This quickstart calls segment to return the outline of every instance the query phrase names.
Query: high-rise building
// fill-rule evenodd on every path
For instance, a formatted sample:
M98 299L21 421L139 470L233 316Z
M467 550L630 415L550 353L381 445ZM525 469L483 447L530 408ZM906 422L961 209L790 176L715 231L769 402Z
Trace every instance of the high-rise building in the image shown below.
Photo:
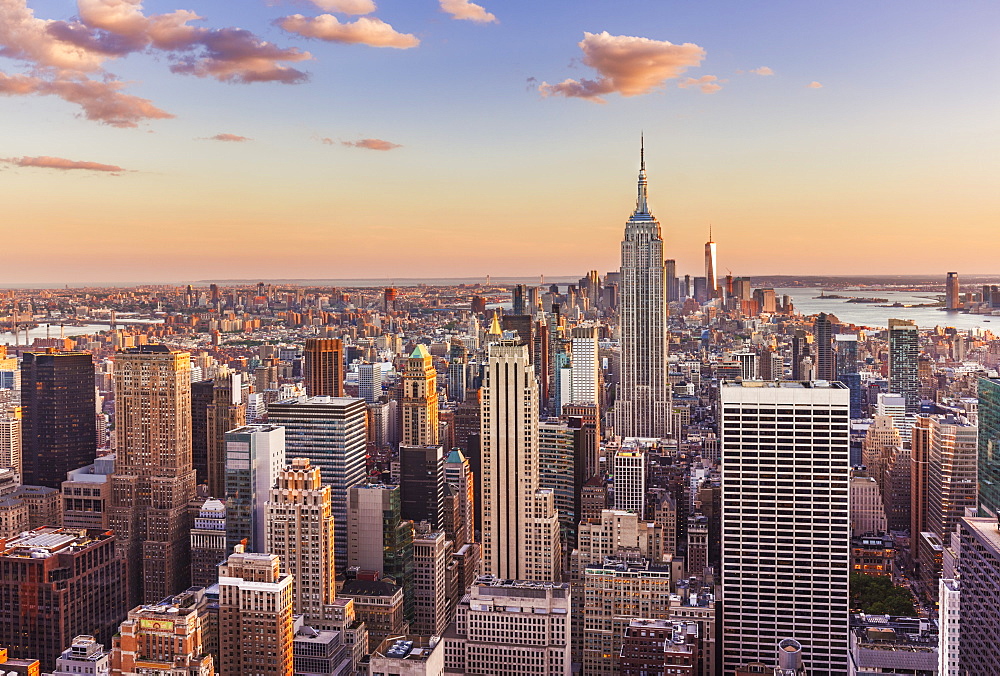
M96 455L97 440L96 431L95 373L92 354L84 352L57 352L53 349L45 352L26 352L23 356L21 366L22 442L23 482L27 484L59 488L67 472L90 463Z
M709 240L705 245L705 276L707 289L709 298L713 298L717 296L718 292L717 264L717 256L716 243L712 240L711 227L710 228Z
M399 449L399 479L403 517L416 523L427 522L433 530L443 528L445 489L445 452L441 446L401 445Z
M1000 624L1000 600L997 595L997 581L1000 577L1000 533L996 518L978 517L964 517L959 522L960 557L958 566L960 581L961 627L959 643L960 675L1000 674L1000 642L996 641L997 629Z
M56 669L51 676L77 676L82 673L91 676L111 676L111 656L97 640L92 635L79 635L74 638L69 646L56 661Z
M918 363L919 349L917 325L912 320L889 319L889 392L904 396L906 403L906 413L916 413L920 408Z
M482 398L481 426L483 482L481 503L484 565L486 572L504 579L523 579L545 581L559 581L561 572L561 559L558 516L555 509L553 492L539 486L538 386L526 346L509 339L490 345Z
M570 403L592 405L600 409L601 399L601 365L599 355L599 335L597 327L575 327L571 333L571 358L572 377Z
M268 418L271 423L285 427L286 458L308 458L312 466L319 467L323 483L331 486L336 536L335 547L337 569L344 570L347 560L347 494L350 487L364 483L366 470L366 405L363 399L353 398L316 396L300 400L288 400L268 406Z
M744 665L755 663L773 664L777 641L791 636L803 644L811 676L831 676L848 672L849 591L848 584L850 541L849 514L849 391L840 382L727 382L720 385L722 468L722 521L723 653L724 673L729 676Z
M446 569L450 562L450 554L453 550L451 541L446 540L444 532L439 531L419 534L413 539L413 576L414 618L411 624L411 633L423 636L440 636L447 627L450 620L449 613L449 598L446 581Z
M335 526L330 486L322 485L319 468L311 466L308 458L294 458L290 465L279 472L265 505L266 537L265 552L279 556L283 571L294 579L293 601L295 614L305 615L309 620L322 618L325 605L333 603L335 595L335 573L334 564Z
M237 550L219 569L219 613L220 665L217 673L221 676L242 676L253 674L260 676L290 676L293 672L293 580L290 574L281 572L279 557L272 554L244 553Z
M947 310L956 310L962 307L960 299L960 284L957 272L947 272L945 293L946 299L945 306Z
M250 425L233 429L225 434L225 487L227 551L232 552L237 544L244 543L247 552L272 552L265 549L265 505L269 494L285 464L284 428L272 425Z
M14 468L19 475L23 474L23 458L22 443L23 419L21 407L15 406L5 410L0 410L0 468Z
M111 654L112 676L127 676L142 674L165 674L180 676L188 674L210 675L218 673L215 661L210 653L208 636L210 632L207 607L208 603L203 590L188 590L180 594L162 599L158 602L137 606L129 611L113 640Z
M159 345L144 345L118 353L115 358L116 466L111 481L111 506L109 519L116 536L119 554L128 561L130 602L155 603L186 588L189 582L189 530L188 503L195 495L195 472L192 465L191 450L190 354Z
M401 515L399 486L369 484L352 487L349 492L348 513L348 565L364 571L378 572L382 577L391 577L405 592L406 596L412 598L414 529L411 521L404 520Z
M626 224L622 250L619 312L621 339L621 371L615 407L615 432L622 437L641 437L664 438L670 435L670 391L667 381L667 302L662 238L660 225L649 211L644 156L641 160L636 208Z
M560 523L561 541L563 552L571 552L576 542L576 528L579 521L576 486L577 472L577 431L566 422L551 419L539 423L539 486L553 491L554 503Z
M323 396L332 397L344 397L344 356L342 340L334 338L310 338L306 340L304 354L304 374L307 395L311 397Z
M45 672L51 671L65 646L76 636L87 633L96 637L99 642L109 644L127 607L126 589L121 583L125 573L125 562L116 554L113 537L108 531L94 530L81 531L46 527L27 532L0 542L0 643L14 657L38 659Z
M958 580L941 578L939 582L939 607L938 676L960 676L961 612L961 584Z
M114 472L115 454L97 457L93 463L69 472L61 487L62 497L62 525L66 528L97 528L105 530L109 527L109 508L111 496L111 476Z
M637 443L630 444L626 441L621 448L616 451L613 460L614 492L614 509L622 511L632 512L642 517L644 512L646 488L646 453Z
M570 648L571 598L569 585L505 579L483 576L478 579L458 605L456 619L445 635L445 673L466 674L473 676L516 676L522 674L534 674L542 676L568 676L573 672Z
M522 315L529 314L525 311L526 307L526 285L518 284L513 287L512 292L512 314L517 315Z
M992 515L1000 515L1000 379L980 378L978 382L978 427L979 431L978 444L978 469L979 507Z
M676 260L672 259L665 260L667 298L668 302L673 302L678 301L680 296L679 291L679 283L676 271Z
M378 402L383 395L382 382L382 368L380 363L363 363L358 366L358 389L359 396L365 400L368 404L374 404Z
M208 409L214 402L214 380L204 380L191 383L192 447L192 463L196 473L198 483L208 483L208 441L209 437L208 416Z
M225 560L228 552L226 540L226 506L221 500L210 498L202 504L194 521L194 526L190 532L191 568L191 585L195 587L207 587L215 583L218 577L218 565Z
M816 377L820 380L836 380L837 373L833 343L833 323L830 316L825 313L821 313L815 318L813 332L816 357Z
M465 544L474 540L475 530L475 479L469 462L460 449L455 448L450 451L446 459L445 468L445 480L453 489L457 506L454 511L455 515L454 523L449 526L446 519L445 527L447 538L454 542L457 551Z
M244 426L247 421L247 404L243 401L241 376L237 374L223 374L213 381L212 403L206 408L206 419L207 479L210 496L221 498L226 495L227 460L226 451L227 444L226 437L227 432Z
M436 446L438 442L438 412L437 375L433 363L433 358L423 344L417 344L407 361L402 377L403 396L401 401L402 431L401 446Z

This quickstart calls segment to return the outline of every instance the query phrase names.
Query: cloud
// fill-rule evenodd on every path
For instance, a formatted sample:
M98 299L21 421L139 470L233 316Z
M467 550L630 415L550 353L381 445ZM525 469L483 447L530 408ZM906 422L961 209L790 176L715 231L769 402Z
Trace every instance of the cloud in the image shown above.
M816 81L812 81L812 82L805 86L808 88L816 89L823 88L822 84Z
M229 133L220 133L206 139L204 140L212 140L228 142L247 142L252 140L251 138Z
M495 15L489 12L483 7L468 0L439 0L441 10L449 14L455 19L472 21L480 23L484 23L497 22Z
M748 71L753 74L764 76L769 76L774 75L774 71L769 67L764 66Z
M603 95L615 93L625 96L635 96L649 93L662 87L668 79L676 79L690 67L698 66L705 57L705 50L696 44L688 43L680 45L640 37L614 36L605 31L599 34L584 33L584 39L578 44L583 52L583 63L597 71L599 77L595 79L568 79L556 84L543 83L537 88L544 97L558 95L583 98L595 102L604 103Z
M311 0L313 4L323 11L334 12L351 15L361 15L368 14L375 11L376 5L373 0Z
M184 57L170 67L171 72L194 75L200 77L212 77L221 81L245 84L255 82L279 82L285 84L296 84L306 81L309 75L280 62L297 62L313 58L310 53L293 48L282 48L261 39L247 30L236 28L213 29L199 36L197 43L205 49L201 55Z
M30 167L47 168L63 170L81 170L119 174L125 171L122 167L88 161L77 161L61 158L48 156L3 158L0 161L18 167Z
M703 93L713 93L723 88L718 82L717 76L711 75L706 75L699 78L689 77L677 84L679 88L699 87Z
M41 67L70 70L80 72L93 72L99 70L108 56L103 53L64 41L48 32L54 22L37 18L27 4L27 0L0 0L0 56L27 62Z
M404 49L415 47L420 44L420 40L412 34L399 33L389 24L377 18L362 17L352 22L342 23L331 14L323 14L313 18L296 14L281 18L276 23L286 31L306 37L332 42Z
M387 151L402 147L401 145L384 140L371 138L367 138L354 141L340 141L341 145L350 147L381 151ZM335 144L335 140L328 138L324 138L320 140L325 144Z
M53 95L80 106L86 119L116 127L135 127L142 121L153 119L169 119L175 116L156 107L150 100L120 92L126 83L114 80L98 81L85 78L73 78L61 77L51 80L25 75L7 75L0 72L0 95Z

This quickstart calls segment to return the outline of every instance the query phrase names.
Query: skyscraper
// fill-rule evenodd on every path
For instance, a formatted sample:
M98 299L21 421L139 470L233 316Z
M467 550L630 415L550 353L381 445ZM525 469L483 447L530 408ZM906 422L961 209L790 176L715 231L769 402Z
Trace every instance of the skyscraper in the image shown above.
M600 409L601 395L601 370L599 357L598 330L596 326L573 328L571 334L571 359L572 377L570 402L574 404L590 404Z
M366 468L366 405L363 399L355 398L316 396L301 400L288 400L268 406L268 418L270 423L285 427L286 458L308 458L312 465L320 469L323 483L331 485L336 536L335 548L337 568L342 571L347 565L347 492L350 487L364 483Z
M961 629L959 643L960 674L1000 674L1000 644L997 640L997 628L1000 624L1000 602L997 595L997 581L1000 577L1000 534L996 518L979 518L965 517L960 520L958 531L961 555L958 566L961 581L960 594L960 607Z
M889 386L890 392L904 396L906 411L911 414L920 410L918 363L919 350L918 339L918 328L912 320L888 319L889 341Z
M433 358L423 344L418 344L408 358L402 378L403 397L401 402L402 424L402 433L401 446L434 446L438 444L438 413L437 376L433 363Z
M622 354L621 376L615 407L616 433L623 437L668 437L670 427L670 391L667 385L667 323L664 257L660 225L649 211L644 157L642 153L636 207L626 224L624 239L621 246L620 323Z
M959 299L960 295L960 284L957 272L948 272L946 280L946 290L945 288L946 301L945 305L947 310L956 310L961 307L961 303Z
M850 540L849 517L849 391L839 382L745 382L720 384L720 431L723 467L722 501L723 649L724 674L731 676L738 667L755 662L773 663L776 642L792 636L804 646L810 676L831 676L848 673L849 594L848 585Z
M709 239L705 246L705 277L709 298L714 298L718 293L718 288L716 250L716 243L712 240L711 226L710 228Z
M161 345L143 345L117 354L115 359L116 465L111 481L112 493L109 521L116 535L118 552L128 561L130 605L157 602L186 588L189 582L189 534L188 503L195 495L195 476L191 454L190 355Z
M279 556L283 571L294 577L294 613L304 615L310 620L322 618L324 605L333 603L335 595L334 545L335 539L334 519L330 487L322 485L319 468L311 466L307 458L294 458L290 465L281 470L265 504L266 540L266 552Z
M231 430L225 434L225 484L227 551L232 553L237 545L246 539L246 551L278 553L265 548L265 504L271 489L285 465L284 428L272 425L250 425Z
M481 425L483 480L482 500L483 558L486 572L504 579L521 579L558 582L561 574L561 559L558 516L555 509L553 491L539 488L538 386L526 347L513 340L502 340L489 346L487 367L483 390Z
M399 449L399 478L403 518L417 522L427 522L433 530L443 528L445 487L445 454L442 446L407 446L401 445Z
M304 354L305 359L304 369L306 392L311 397L319 396L340 397L344 396L344 357L342 340L333 338L310 338L306 340Z
M364 399L369 404L374 404L379 401L383 394L382 385L382 371L381 364L375 363L363 363L358 366L358 374L359 396Z
M979 404L978 409L978 425L979 429L978 446L978 468L979 506L991 515L1000 515L1000 379L980 378L978 385Z
M212 394L212 403L207 406L205 417L207 439L206 443L207 459L207 475L209 494L215 497L225 496L226 469L227 465L225 436L227 432L245 426L247 416L247 406L243 400L241 375L233 373L227 373L219 376L214 380Z
M820 313L816 318L814 324L814 340L816 355L816 374L818 380L836 380L837 373L833 343L833 326L830 316L825 313Z
M626 445L615 452L613 462L614 490L614 510L631 512L643 517L646 489L646 454L643 448L636 445Z
M92 354L83 352L58 352L51 350L44 352L28 352L23 355L21 370L22 436L23 483L59 488L67 472L92 462L96 454L96 414L94 368Z

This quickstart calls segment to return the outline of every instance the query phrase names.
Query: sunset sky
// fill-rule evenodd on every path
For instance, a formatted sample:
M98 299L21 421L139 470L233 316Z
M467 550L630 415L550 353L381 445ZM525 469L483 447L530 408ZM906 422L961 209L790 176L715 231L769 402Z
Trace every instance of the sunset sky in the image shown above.
M702 246L712 223L722 269L738 274L996 273L1000 234L1000 4L994 0L865 2L600 0L187 0L0 0L0 195L3 213L1 283L287 278L426 277L561 275L617 269L622 229L634 202L640 131L644 131L652 210L663 226L666 256L677 259L679 274L701 274Z

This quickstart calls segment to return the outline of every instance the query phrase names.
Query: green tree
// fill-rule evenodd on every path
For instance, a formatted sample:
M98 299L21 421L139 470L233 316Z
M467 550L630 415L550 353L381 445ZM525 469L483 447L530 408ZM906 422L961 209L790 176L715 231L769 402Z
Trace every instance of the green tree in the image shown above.
M893 584L890 578L869 576L860 574L851 574L850 581L851 608L870 614L881 614L912 617L917 615L912 594L906 587L897 586Z

